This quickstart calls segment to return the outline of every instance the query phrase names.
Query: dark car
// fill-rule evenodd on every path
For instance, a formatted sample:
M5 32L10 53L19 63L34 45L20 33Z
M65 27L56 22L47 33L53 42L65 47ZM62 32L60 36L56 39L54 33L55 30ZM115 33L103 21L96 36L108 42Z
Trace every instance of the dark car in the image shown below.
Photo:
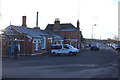
M91 50L99 50L99 47L96 45L92 45L91 48Z

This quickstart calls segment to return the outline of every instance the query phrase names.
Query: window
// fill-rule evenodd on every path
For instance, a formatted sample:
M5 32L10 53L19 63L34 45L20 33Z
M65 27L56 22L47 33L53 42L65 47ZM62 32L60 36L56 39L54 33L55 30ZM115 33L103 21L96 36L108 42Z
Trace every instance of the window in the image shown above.
M71 45L74 46L74 41L73 42L72 40Z
M41 44L40 38L38 41L37 39L37 45L38 43L37 49L40 50Z
M41 40L41 44L40 44L43 50L44 46L44 40Z
M69 47L65 45L63 46L65 49L69 49Z
M52 37L48 38L51 44L52 42L52 38L50 38Z
M62 46L57 46L57 49L62 49Z
M35 39L34 41L33 39L34 51L36 51L40 50L41 43L40 39Z
M38 43L37 49L40 50L40 43Z
M33 43L36 43L36 40L33 40Z
M51 49L62 49L62 46L51 46Z
M34 50L36 50L36 43L33 43L34 47Z

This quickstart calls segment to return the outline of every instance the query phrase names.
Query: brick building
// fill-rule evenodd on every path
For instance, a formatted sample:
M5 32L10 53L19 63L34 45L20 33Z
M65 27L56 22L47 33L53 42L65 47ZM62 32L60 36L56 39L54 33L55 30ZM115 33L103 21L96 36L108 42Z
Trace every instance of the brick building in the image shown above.
M11 56L13 54L13 50L15 46L16 45L17 45L20 52L20 55L26 55L24 54L29 55L27 54L31 55L35 55L43 52L44 51L50 50L49 49L49 47L52 43L53 45L53 40L57 42L60 42L64 40L63 37L62 37L59 35L52 32L49 32L48 30L48 32L44 30L40 30L40 28L38 27L31 28L27 27L26 22L26 18L27 17L23 16L23 22L22 26L19 26L11 25L6 28L5 29L3 34L2 35L2 54L5 55Z
M63 37L64 37L63 45L64 44L69 44L79 49L81 48L81 34L82 36L80 29L79 24L80 26L79 21L78 19L77 23L77 27L74 26L70 23L60 23L60 21L57 17L54 22L54 24L48 24L46 28L45 27L45 31L50 31L58 34L62 36Z
M68 44L72 45L77 48L80 49L81 39L81 32L79 26L79 19L77 22L77 27L73 26L71 23L67 23L61 24L58 18L56 19L55 20L54 24L48 24L46 28L44 29L46 30L41 30L39 26L38 28L38 23L37 21L36 27L32 28L27 27L26 20L26 16L23 16L22 19L22 24L21 26L11 25L11 24L6 28L5 29L3 34L2 35L2 55L6 55L11 56L13 54L13 50L15 46L16 45L17 45L20 52L19 54L22 55L33 55L40 54L44 51L48 51L51 45L56 43L57 44Z

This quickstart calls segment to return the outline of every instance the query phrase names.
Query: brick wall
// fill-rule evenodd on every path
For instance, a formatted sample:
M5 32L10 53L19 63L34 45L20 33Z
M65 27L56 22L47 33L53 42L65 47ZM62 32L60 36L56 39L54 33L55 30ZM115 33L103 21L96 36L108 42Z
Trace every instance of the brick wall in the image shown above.
M69 40L67 40L63 41L63 44L69 44L72 43L70 44L77 48L79 49L79 47L78 47L80 43L79 39L80 41L80 37L78 36L80 36L80 32L75 31L77 32L73 31L60 31L62 32L57 32L58 34L66 37L65 39L78 39L77 43L76 41L72 42Z

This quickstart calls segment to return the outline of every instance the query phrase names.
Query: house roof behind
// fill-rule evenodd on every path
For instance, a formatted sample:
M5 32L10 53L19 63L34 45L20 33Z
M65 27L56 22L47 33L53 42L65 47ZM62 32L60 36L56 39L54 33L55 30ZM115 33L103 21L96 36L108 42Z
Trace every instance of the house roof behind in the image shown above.
M75 25L74 27L71 23L66 23L64 24L60 24L60 30L56 30L59 31L76 31ZM54 29L54 24L48 24L45 30L48 30L53 31Z

